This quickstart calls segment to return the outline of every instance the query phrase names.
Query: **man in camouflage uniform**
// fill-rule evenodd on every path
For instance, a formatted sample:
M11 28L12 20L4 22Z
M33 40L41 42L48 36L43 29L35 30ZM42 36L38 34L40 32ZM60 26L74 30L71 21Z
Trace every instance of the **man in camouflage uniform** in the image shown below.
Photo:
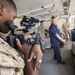
M27 68L32 68L32 67L30 67L29 63L32 59L34 54L36 54L36 59L34 64L33 68L34 67L34 71L37 71L40 67L42 56L42 54L39 46L37 45L36 45L33 47L29 57L29 59L26 59L28 53L29 53L28 50L28 49L31 47L27 45L27 47L25 43L25 45L21 45L20 41L17 39L16 40L17 45L20 51L24 54L25 58L25 59L23 60L20 55L18 51L11 47L10 47L8 43L6 42L0 37L0 75L24 75L23 71L24 65L24 61L26 62L26 69L25 70L29 69ZM5 22L7 22L9 20L14 20L16 16L17 12L17 9L13 1L14 0L0 0L0 32L4 33L8 33L9 31L9 30L5 24ZM26 74L29 75L37 75L34 73L35 74L31 73L33 74ZM31 69L28 71L31 72ZM37 49L34 48L37 47Z
M44 20L40 21L40 25L37 30L38 30L39 37L41 46L43 52L47 52L45 50L46 43L45 32L44 25L44 21L42 21Z
M0 75L23 75L24 62L22 58L20 56L18 52L13 48L8 45L4 40L0 38Z
M23 75L24 61L16 50L8 45L8 43L6 43L1 37L0 40L0 75ZM4 33L7 33L9 31L5 25L4 23L9 20L13 20L15 18L16 14L16 7L13 1L11 0L12 1L8 0L0 0L0 31Z
M63 30L65 34L64 36L67 40L71 39L71 26L69 22L68 23L68 19L66 19L66 22L63 26Z

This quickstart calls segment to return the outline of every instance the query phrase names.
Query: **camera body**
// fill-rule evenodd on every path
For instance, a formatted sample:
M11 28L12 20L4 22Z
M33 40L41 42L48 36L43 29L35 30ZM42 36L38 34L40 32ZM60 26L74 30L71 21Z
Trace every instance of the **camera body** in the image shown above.
M11 31L11 35L10 35L6 37L6 41L8 42L11 47L12 45L12 47L17 49L16 38L18 38L23 46L24 43L31 45L38 43L40 43L38 41L37 34L35 33L30 34L32 37L33 38L29 38L25 40L23 34L15 34L14 32L15 28L13 23L14 22L10 20L5 23L7 26ZM27 30L34 26L36 25L34 24L39 22L39 20L33 17L30 17L24 16L21 22L20 21L21 26L25 26L24 27L23 29L19 29L16 31L23 31L25 33L29 31Z
M13 46L12 47L17 49L16 40L17 37L20 41L22 45L25 43L29 45L32 45L37 43L38 44L39 44L37 34L30 35L33 37L31 38L29 38L25 40L23 35L22 34L20 35L16 34L18 35L12 35L14 36L11 35L6 37L6 41L11 45L9 46ZM35 37L34 38L34 36L35 36Z

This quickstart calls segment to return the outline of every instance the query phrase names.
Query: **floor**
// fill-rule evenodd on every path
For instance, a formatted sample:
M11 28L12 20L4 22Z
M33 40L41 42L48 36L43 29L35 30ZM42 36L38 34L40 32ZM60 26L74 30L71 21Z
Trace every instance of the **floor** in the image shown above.
M61 49L61 54L62 58L65 62L67 64L64 65L58 64L57 61L53 60L53 51L54 50L50 49L47 54L43 54L43 61L41 65L40 72L39 70L39 75L75 75L74 72L74 67L72 58L71 49L71 43L69 40L66 45L62 48Z

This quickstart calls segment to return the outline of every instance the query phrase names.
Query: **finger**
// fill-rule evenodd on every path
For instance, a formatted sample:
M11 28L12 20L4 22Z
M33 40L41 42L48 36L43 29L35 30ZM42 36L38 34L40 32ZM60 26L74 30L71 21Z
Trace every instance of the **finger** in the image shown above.
M43 56L39 55L38 65L37 68L37 72L39 70L42 62L42 57Z
M41 64L41 62L38 63L37 72L38 72L40 68Z
M34 54L33 51L32 51L29 56L28 61L29 63L33 58Z
M34 66L34 70L37 71L38 71L39 61L40 59L38 54L36 54L36 58Z
M37 53L39 52L36 53L36 58L34 66L34 70L37 71L35 70L39 70L41 63L38 61L42 60L42 57L43 55L40 49L38 50L41 52Z
M16 38L17 45L20 50L22 46L19 40L19 39Z

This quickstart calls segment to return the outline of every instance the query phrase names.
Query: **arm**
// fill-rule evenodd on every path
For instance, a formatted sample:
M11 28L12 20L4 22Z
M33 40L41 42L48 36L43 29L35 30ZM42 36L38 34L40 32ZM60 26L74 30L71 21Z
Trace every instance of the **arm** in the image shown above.
M41 31L38 32L41 39L43 40L43 38L41 34Z
M42 56L41 55L42 53L41 52L40 46L36 44L33 47L31 51L31 55L29 55L33 57L35 53L36 54L37 51L37 58L36 59L30 58L28 63L28 61L25 62L26 66L25 66L25 75L38 75L38 72L40 67L40 64L42 64L39 62L40 59L42 59ZM41 54L39 54L40 52ZM35 69L37 70L35 71ZM36 68L37 65L37 68ZM39 51L39 52L38 51ZM28 59L28 58L27 58ZM37 59L38 58L38 59ZM26 59L25 59L26 60Z
M53 27L51 30L49 29L51 33L57 37L57 39L58 39L65 44L66 44L65 40L60 37L57 31L56 27Z
M63 39L57 34L55 36L62 42L65 44L66 44L66 41Z
M38 75L38 72L33 70L34 62L32 61L30 62L25 62L26 66L25 64L24 71L24 75Z
M25 75L38 75L38 72L34 70L34 66L35 60L33 58L29 63L28 61L29 55L26 56L26 54L24 59L25 61L24 74Z
M25 75L38 75L38 72L37 71L39 70L40 66L41 65L38 61L42 59L42 54L41 49L39 45L35 44L32 49L30 53L30 50L32 46L33 45L29 45L27 44L21 45L20 41L17 39L16 39L18 47L22 53L23 53L25 58L24 57L25 63L26 64L24 69ZM36 60L33 60L33 57L35 53L36 55ZM29 61L28 59L29 57Z
M43 39L40 26L37 28L39 36L43 41Z
M65 33L63 32L60 33L63 35L65 35Z

